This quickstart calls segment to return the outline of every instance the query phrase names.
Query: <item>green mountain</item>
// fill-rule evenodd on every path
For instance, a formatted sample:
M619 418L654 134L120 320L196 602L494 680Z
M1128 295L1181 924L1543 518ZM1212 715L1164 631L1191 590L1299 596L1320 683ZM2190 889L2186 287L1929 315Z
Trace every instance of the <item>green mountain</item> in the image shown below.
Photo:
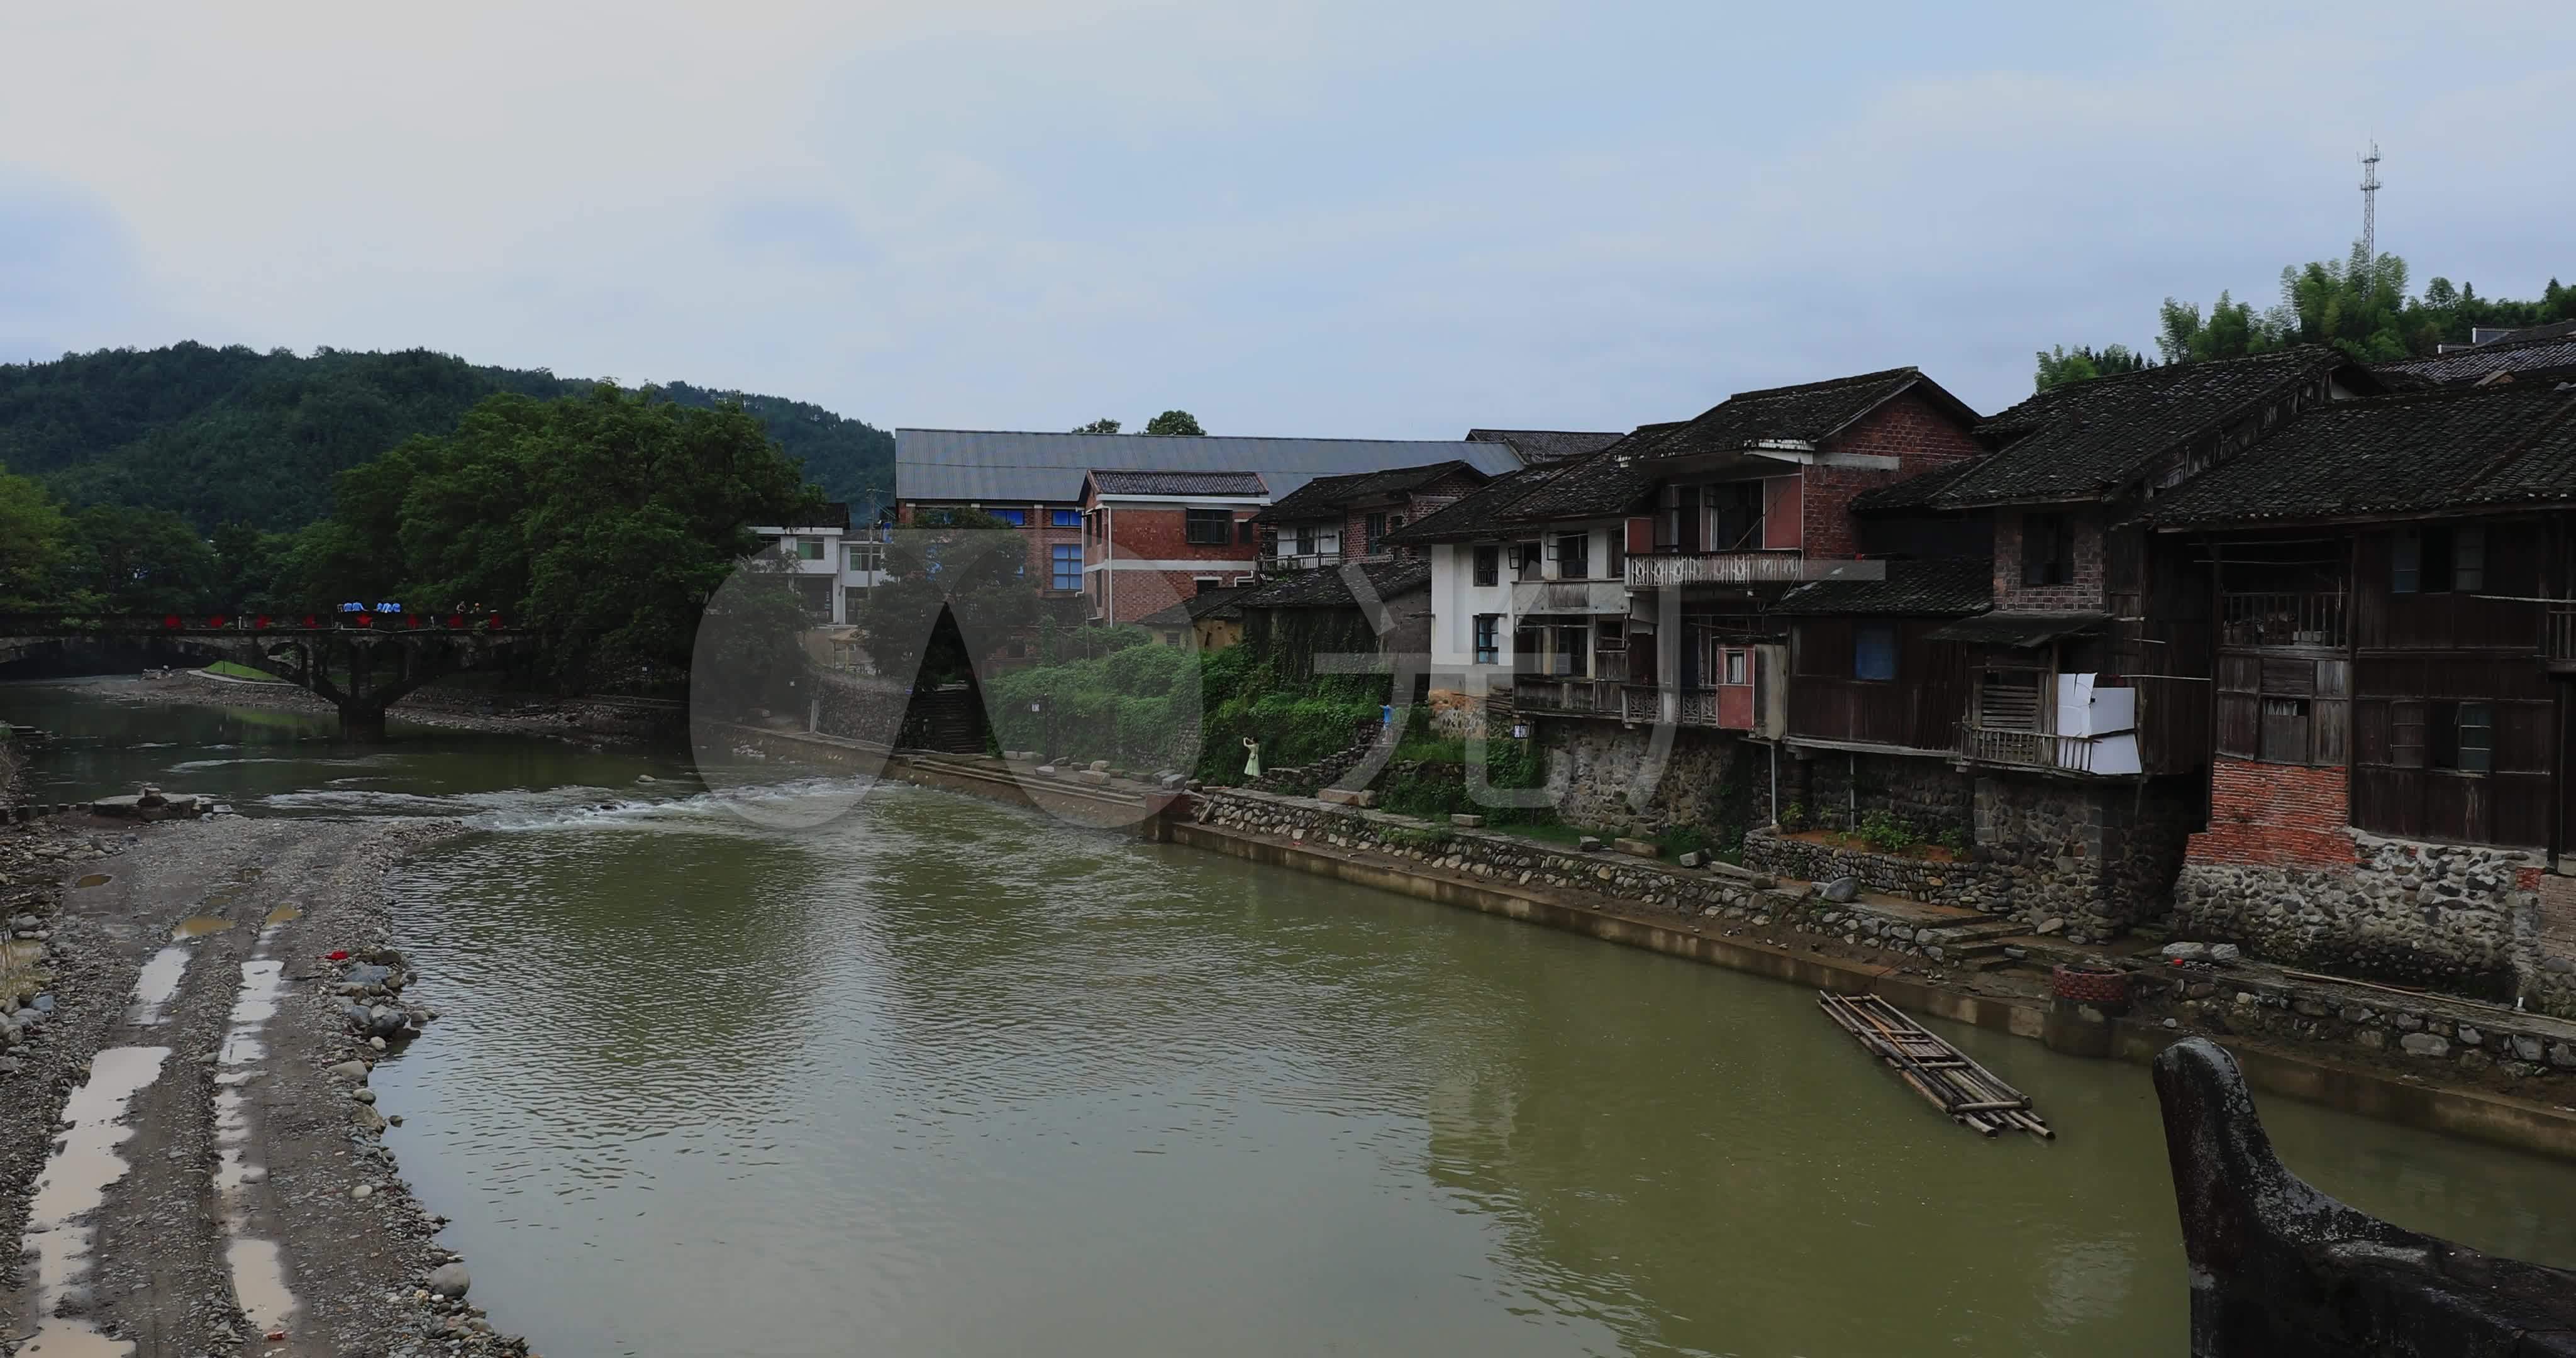
M272 531L296 529L329 513L334 476L420 434L447 435L474 403L501 391L548 398L586 391L595 383L539 371L480 366L424 349L386 353L319 350L310 356L188 343L152 350L105 350L39 363L0 366L0 468L38 478L71 505L110 504L172 510L204 532L233 521ZM659 393L680 405L705 408L738 400L829 497L861 507L891 499L893 444L891 434L808 403L673 383Z

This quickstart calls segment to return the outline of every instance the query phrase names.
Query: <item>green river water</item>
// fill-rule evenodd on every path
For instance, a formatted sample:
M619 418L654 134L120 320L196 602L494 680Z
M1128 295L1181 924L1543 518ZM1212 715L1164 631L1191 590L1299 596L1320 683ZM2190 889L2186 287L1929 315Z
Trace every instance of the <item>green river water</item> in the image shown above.
M6 716L73 735L38 764L36 796L67 799L151 782L226 795L245 815L458 815L474 831L396 878L401 935L444 1019L375 1078L405 1171L475 1270L474 1298L550 1358L592 1355L2023 1354L2179 1358L2186 1287L2156 1107L2144 1068L2058 1057L2033 1043L1943 1025L1944 1033L2035 1097L2061 1139L1983 1141L1939 1119L1823 1019L1802 989L1169 846L1147 846L945 793L885 786L819 830L761 829L714 802L672 758L398 728L388 747L337 746L318 719L105 702L74 687L8 687ZM2265 1119L2292 1168L2365 1209L2493 1251L2576 1266L2576 1169L2270 1099ZM818 782L780 788L784 800L842 792Z

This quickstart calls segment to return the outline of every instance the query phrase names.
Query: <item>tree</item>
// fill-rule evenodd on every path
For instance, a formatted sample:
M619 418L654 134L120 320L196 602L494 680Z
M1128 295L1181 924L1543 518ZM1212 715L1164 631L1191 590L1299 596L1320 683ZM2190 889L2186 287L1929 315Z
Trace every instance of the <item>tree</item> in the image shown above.
M2062 345L2037 353L2035 389L2042 391L2070 382L2139 371L2150 365L2143 355L2135 353L2123 345L2111 344L2097 351L2089 346L2082 346L2070 352Z
M2243 357L2299 344L2329 344L2360 361L2374 363L2433 354L2444 344L2467 343L2476 327L2512 329L2576 317L2576 291L2551 278L2538 300L2483 299L2469 283L2434 277L2419 297L2407 297L2409 267L2403 258L2386 252L2372 259L2357 242L2345 259L2316 261L2280 271L2280 302L2262 313L2223 290L2205 318L2199 305L2167 297L2159 310L2157 344L2163 362L2171 364ZM2043 390L2081 369L2068 361L2088 352L2061 349L2042 355L2038 379Z
M34 479L0 471L0 608L28 608L46 600L54 588L54 575L62 555L68 527L59 508Z
M879 674L925 687L966 677L1002 642L1035 621L1038 611L1038 583L1029 575L1026 537L998 518L971 510L935 511L896 533L885 554L889 579L869 591L859 618L865 647Z
M1205 432L1195 417L1185 410L1170 409L1150 419L1144 429L1144 434L1157 436L1204 436Z
M451 436L417 438L337 479L333 518L304 531L282 555L281 587L317 604L328 598L401 599L431 612L475 604L551 635L549 659L559 679L578 686L648 668L686 669L702 609L757 545L747 526L790 518L821 503L757 420L739 408L697 409L603 385L580 397L545 402L514 394L490 397L468 414Z
M215 551L172 511L91 505L70 517L67 552L61 560L58 594L64 605L81 610L98 609L135 612L196 612L212 606L219 573Z
M1121 429L1121 421L1104 417L1075 428L1071 432L1079 434L1118 434Z

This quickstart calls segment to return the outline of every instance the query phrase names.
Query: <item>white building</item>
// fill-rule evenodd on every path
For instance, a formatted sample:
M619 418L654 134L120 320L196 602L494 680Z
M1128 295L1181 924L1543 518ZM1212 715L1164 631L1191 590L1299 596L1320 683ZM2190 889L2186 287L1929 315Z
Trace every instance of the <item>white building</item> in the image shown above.
M806 524L754 526L752 532L775 543L770 550L794 572L797 590L818 623L847 624L862 593L885 579L885 546L888 530L878 525L852 526L847 504L829 503Z

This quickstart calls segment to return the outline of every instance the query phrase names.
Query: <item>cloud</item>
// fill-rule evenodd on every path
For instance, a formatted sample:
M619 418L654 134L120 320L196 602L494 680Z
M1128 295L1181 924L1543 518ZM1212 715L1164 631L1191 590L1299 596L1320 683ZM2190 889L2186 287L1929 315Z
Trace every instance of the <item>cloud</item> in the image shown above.
M0 344L35 325L55 344L433 345L477 358L636 381L675 378L809 398L878 423L1048 427L1185 405L1221 432L1447 436L1474 423L1614 427L1701 410L1731 390L1913 361L1988 408L2026 391L2032 350L2057 342L2145 344L2161 296L2267 295L2281 264L2339 253L2358 227L2351 155L2371 135L2388 150L2380 239L2415 265L2499 293L2531 293L2556 268L2574 188L2552 169L2576 26L2557 6L2488 4L2458 15L2386 3L2299 14L2189 0L2099 12L2033 5L1955 11L1304 1L1259 9L1119 0L736 5L632 3L446 4L436 17L300 3L228 11L181 5L16 6L0 19L0 117L47 131L1 152L84 224L44 229L67 273L116 280L151 311L56 292L0 311Z

